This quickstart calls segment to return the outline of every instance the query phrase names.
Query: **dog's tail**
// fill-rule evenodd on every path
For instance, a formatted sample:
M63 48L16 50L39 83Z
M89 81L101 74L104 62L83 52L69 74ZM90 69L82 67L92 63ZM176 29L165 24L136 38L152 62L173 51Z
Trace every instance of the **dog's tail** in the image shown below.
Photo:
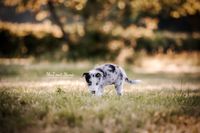
M141 80L134 80L128 79L128 78L124 70L120 67L119 67L122 73L124 78L125 78L125 81L131 84L136 84L142 82Z
M127 78L126 76L125 81L131 84L137 84L141 82L141 80L132 80L128 79L128 76Z

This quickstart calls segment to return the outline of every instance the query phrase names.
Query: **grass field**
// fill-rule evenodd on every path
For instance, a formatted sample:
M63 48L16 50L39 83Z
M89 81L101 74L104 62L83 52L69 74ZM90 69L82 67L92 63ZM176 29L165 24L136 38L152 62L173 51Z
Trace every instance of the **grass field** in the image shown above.
M81 65L54 64L48 65L41 64L29 65L6 65L0 64L0 71L0 133L19 132L27 132L31 133L40 132L61 132L102 133L141 132L159 132L187 132L196 133L200 132L200 73L181 73L177 74L169 73L144 74L139 73L135 73L129 68L126 69L128 77L135 79L140 79L144 82L138 85L133 85L125 84L124 89L125 87L124 95L120 97L116 95L113 86L109 86L106 88L104 96L100 97L91 96L88 92L84 80L81 76L82 73L90 69L91 66L82 67ZM53 73L53 76L47 75L48 72Z

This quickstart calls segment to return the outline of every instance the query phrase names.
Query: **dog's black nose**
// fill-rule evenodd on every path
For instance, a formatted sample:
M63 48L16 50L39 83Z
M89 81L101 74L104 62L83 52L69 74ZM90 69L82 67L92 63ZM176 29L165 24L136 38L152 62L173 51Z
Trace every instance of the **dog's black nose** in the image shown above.
M91 91L92 94L95 94L95 91Z
M92 82L88 82L88 85L91 86L92 84Z

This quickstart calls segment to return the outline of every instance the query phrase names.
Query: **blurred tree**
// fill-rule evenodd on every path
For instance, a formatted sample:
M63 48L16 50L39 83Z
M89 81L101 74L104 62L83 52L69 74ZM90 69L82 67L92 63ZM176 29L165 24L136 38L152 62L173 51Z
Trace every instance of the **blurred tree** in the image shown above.
M70 39L67 37L69 36L65 31L63 27L63 25L60 20L57 14L56 15L56 11L54 5L54 0L48 0L47 4L52 17L57 24L60 28L61 30L63 35L63 39L67 42L68 42L68 45L71 45L72 43Z
M89 29L97 28L101 25L107 21L111 21L111 22L126 26L134 22L137 23L139 19L144 16L160 16L165 17L180 18L186 16L192 15L199 14L200 10L200 0L150 0L152 1L146 0L1 0L7 6L17 6L17 11L31 10L36 11L40 11L42 6L48 6L49 12L51 12L52 16L62 31L64 36L67 34L64 31L63 27L56 10L54 9L62 9L63 12L67 12L81 17L86 25L86 28L91 28ZM66 40L70 41L69 39Z
M53 22L57 24L62 32L63 37L66 41L68 45L67 49L71 50L74 52L71 56L76 56L80 53L87 54L87 55L96 54L99 52L103 52L107 50L109 46L105 46L113 42L120 41L120 47L126 47L123 45L127 45L136 49L145 49L148 51L161 47L168 50L167 44L176 45L173 47L180 47L185 43L180 42L185 39L183 36L180 40L175 40L176 37L167 35L165 37L159 34L154 33L155 29L157 29L158 25L162 27L166 27L169 22L178 21L184 22L182 24L176 24L171 29L176 29L180 27L187 27L186 30L196 31L200 31L199 25L200 1L198 0L1 0L0 2L7 6L15 6L17 12L22 12L27 10L39 13L45 10L50 14L53 19ZM197 36L194 45L198 44L199 38ZM190 24L186 24L185 17ZM88 53L84 52L86 48ZM191 17L195 19L187 19ZM126 44L122 42L126 40ZM190 21L195 20L195 23ZM48 15L45 16L49 19ZM166 29L170 30L170 28L166 28ZM186 44L190 44L188 41Z

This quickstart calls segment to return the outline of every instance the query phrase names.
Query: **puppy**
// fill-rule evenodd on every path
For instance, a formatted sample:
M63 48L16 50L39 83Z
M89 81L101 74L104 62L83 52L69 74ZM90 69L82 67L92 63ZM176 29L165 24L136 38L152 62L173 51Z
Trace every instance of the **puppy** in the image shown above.
M128 79L128 78L124 70L120 67L114 64L103 64L103 65L96 67L88 72L83 73L83 77L84 76L88 86L90 93L96 95L96 96L100 96L102 95L104 90L104 86L109 85L110 85L114 84L117 95L122 95L123 93L123 85L124 81L125 81L131 84L135 84L141 82L140 80L132 80Z

